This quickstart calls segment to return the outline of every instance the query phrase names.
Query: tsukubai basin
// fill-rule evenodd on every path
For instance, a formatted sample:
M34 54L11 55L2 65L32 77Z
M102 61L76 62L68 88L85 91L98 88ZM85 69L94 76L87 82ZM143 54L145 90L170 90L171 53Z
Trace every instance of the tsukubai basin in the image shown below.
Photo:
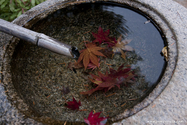
M177 60L177 47L175 35L163 16L146 4L130 0L120 1L115 0L111 1L55 1L47 1L33 8L13 21L14 23L38 32L40 32L66 43L82 49L81 42L86 40L93 41L92 32L96 33L100 26L105 30L110 29L110 35L117 39L121 34L124 39L131 39L130 46L135 50L131 52L126 52L127 60L122 59L118 55L112 60L105 60L106 64L111 64L111 69L124 63L131 66L137 76L137 81L127 87L123 86L119 89L116 87L106 93L99 91L90 96L80 95L80 92L85 91L84 85L87 85L84 77L87 72L77 69L76 73L67 68L67 64L75 60L49 51L13 37L8 39L9 43L6 45L6 49L4 55L2 67L2 82L5 88L8 99L17 110L25 116L45 124L84 124L84 118L87 118L91 110L104 113L100 116L109 116L107 125L113 123L131 116L142 110L154 101L158 97L168 84L174 72ZM82 103L81 109L85 111L72 111L64 107L65 101L71 101L73 96ZM65 87L70 87L70 93L64 96L61 90ZM167 62L161 52L166 45L168 60ZM104 72L106 69L100 69Z

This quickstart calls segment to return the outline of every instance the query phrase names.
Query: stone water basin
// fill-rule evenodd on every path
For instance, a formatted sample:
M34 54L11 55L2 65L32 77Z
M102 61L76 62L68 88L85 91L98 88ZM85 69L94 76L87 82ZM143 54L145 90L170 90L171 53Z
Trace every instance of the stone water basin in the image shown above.
M160 53L163 47L167 45L168 41L166 41L164 34L158 24L147 15L138 10L137 11L125 5L111 2L98 2L94 3L84 3L74 6L67 4L67 7L58 10L39 20L36 18L28 22L27 26L31 28L32 30L43 33L68 44L75 46L81 49L84 47L80 43L86 39L90 41L94 39L91 32L96 32L100 26L105 30L110 29L110 35L117 39L122 33L124 39L133 39L129 44L135 51L125 53L127 60L122 59L119 55L114 56L114 58L105 60L106 64L111 64L111 67L115 69L125 62L125 65L130 65L136 74L136 82L126 87L122 86L120 90L115 88L106 93L99 91L90 96L86 96L80 95L80 92L85 91L85 86L89 82L83 78L86 76L84 70L76 70L76 73L67 68L67 64L76 60L60 55L56 54L42 48L37 47L24 41L20 41L16 40L10 44L7 50L7 60L6 71L10 71L10 76L4 77L12 83L6 85L7 90L10 90L8 94L10 98L10 100L16 102L15 107L27 116L43 123L62 123L68 121L76 124L84 121L82 119L87 117L90 111L94 110L97 112L101 111L104 112L101 116L110 116L109 122L111 122L122 119L118 116L125 111L128 113L125 117L127 117L137 112L145 107L146 99L155 88L159 89L158 85L161 84L160 90L153 96L153 99L163 90L171 74L167 74L168 69L167 64L163 57ZM64 105L66 100L71 101L73 96L82 103L81 109L87 109L80 112L68 110ZM61 92L64 86L69 88L72 91L65 96ZM103 63L100 70L105 72L108 67ZM169 58L176 58L172 54ZM89 86L89 88L93 88L93 86ZM134 110L136 112L128 112Z

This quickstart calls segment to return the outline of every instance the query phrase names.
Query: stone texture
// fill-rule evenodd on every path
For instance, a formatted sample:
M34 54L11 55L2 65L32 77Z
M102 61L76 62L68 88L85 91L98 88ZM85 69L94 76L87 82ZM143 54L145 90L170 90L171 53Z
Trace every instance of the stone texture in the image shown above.
M182 5L183 6L187 8L187 1L185 0L173 0L175 1Z
M187 13L187 9L179 4L170 0L164 0L160 1L152 0L134 0L145 4L149 6L155 10L163 16L171 27L173 31L176 35L178 51L178 60L176 68L172 78L169 84L156 100L154 100L150 105L134 115L114 124L115 125L123 125L127 124L127 125L131 124L136 125L142 124L142 125L146 124L157 125L169 125L173 124L180 125L186 125L187 123L187 79L186 74L187 76L187 41L187 16L186 18ZM29 118L24 118L24 116L15 109L7 99L4 88L2 84L0 84L0 124L41 124ZM31 9L27 14L22 15L23 21L18 23L22 26L24 23L24 18L27 19L29 14L32 18L32 13L36 14L37 13L39 14L43 10L45 10L45 7L49 7L49 3L51 4L60 0L56 0L50 1L50 0L36 7L35 6L35 10ZM2 57L1 55L0 61L2 60L4 51L7 45L5 40L9 39L11 38L7 35L0 33L0 41L2 41L0 50ZM17 20L13 21L16 22Z

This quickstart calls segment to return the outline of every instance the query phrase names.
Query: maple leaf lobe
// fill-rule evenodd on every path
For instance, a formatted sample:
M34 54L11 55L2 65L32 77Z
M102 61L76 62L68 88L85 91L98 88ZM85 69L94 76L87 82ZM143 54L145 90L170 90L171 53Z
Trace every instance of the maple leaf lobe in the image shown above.
M73 101L66 102L66 105L65 106L70 109L73 110L79 110L79 106L81 106L81 103L79 99L79 102L76 101L74 97L73 96Z
M92 32L92 34L96 39L92 42L99 42L100 45L102 42L107 40L108 38L108 37L110 30L108 30L104 32L103 33L103 29L100 27L99 26L98 33L97 34Z
M83 61L83 64L85 68L85 70L90 62L98 67L99 67L98 57L96 56L104 56L105 58L105 55L98 51L104 49L101 47L99 47L92 43L89 43L87 44L86 45L87 48L83 50L80 51L80 55L78 60L77 63L81 63L79 62Z
M104 32L103 33L103 29L100 27L99 26L98 33L93 33L92 31L92 35L96 38L93 42L93 43L98 42L100 44L104 43L109 45L107 46L110 47L111 47L115 45L115 43L117 43L116 39L112 37L110 37L108 36L110 32L110 30L109 29Z
M103 117L99 117L99 116L101 113L102 112L98 112L93 114L93 111L91 111L87 119L84 118L84 121L89 125L105 125L106 121L107 123L107 118Z
M128 83L132 83L132 79L134 78L134 75L132 71L131 72L131 68L127 68L123 69L124 64L123 64L116 70L115 70L111 68L110 67L110 72L109 74L107 70L105 74L103 74L100 72L98 72L98 76L96 75L91 74L92 78L92 79L89 80L98 86L97 87L93 89L89 90L85 92L81 92L81 94L86 95L90 95L96 91L101 90L105 90L105 92L110 90L112 88L116 86L120 89L120 84L124 83L124 84Z

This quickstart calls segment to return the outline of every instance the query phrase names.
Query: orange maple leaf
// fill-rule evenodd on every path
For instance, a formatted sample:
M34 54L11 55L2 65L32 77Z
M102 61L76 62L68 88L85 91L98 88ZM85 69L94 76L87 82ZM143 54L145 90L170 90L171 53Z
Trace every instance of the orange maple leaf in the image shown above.
M99 67L99 63L97 55L98 56L103 56L105 57L105 55L104 55L100 52L98 51L103 49L104 48L96 46L94 43L89 43L87 44L86 45L86 49L80 51L80 55L78 60L77 63L77 64L81 62L83 59L83 64L85 68L85 70L90 62L97 66L98 67Z

